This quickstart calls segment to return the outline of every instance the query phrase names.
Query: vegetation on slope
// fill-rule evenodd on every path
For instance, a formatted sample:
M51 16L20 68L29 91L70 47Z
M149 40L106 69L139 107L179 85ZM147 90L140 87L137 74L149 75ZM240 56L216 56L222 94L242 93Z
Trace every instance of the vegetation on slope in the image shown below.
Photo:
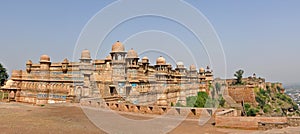
M299 110L297 105L290 97L285 94L278 92L280 91L280 87L267 87L267 89L266 90L261 88L255 88L256 97L255 97L257 104L258 105L244 104L244 106L245 112L247 116L254 116L258 114L266 116L288 116L299 115Z

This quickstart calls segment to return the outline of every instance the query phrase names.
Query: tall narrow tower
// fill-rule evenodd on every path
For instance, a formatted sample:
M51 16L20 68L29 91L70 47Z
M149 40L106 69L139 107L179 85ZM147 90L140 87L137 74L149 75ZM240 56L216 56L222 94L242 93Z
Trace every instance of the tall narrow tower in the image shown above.
M39 89L37 89L37 93L36 104L40 105L48 103L48 97L49 89L47 87L48 82L49 84L50 74L50 64L51 66L50 57L47 55L42 55L40 58L40 80L41 80Z
M126 78L126 71L125 73L126 66L125 57L127 53L122 43L118 41L116 43L112 45L112 49L110 53L112 58L112 81L115 86L116 84L116 89L118 93L119 94L123 94L125 86Z
M79 67L81 72L83 76L83 90L81 96L86 97L88 97L92 95L91 83L91 79L90 78L93 70L92 67L93 67L91 61L92 60L90 55L90 51L86 49L82 51L80 61L80 65Z
M127 80L131 82L136 81L138 81L137 76L137 69L139 68L138 61L139 60L138 55L133 49L130 49L127 53L126 62L126 66L127 66L126 70L127 76Z

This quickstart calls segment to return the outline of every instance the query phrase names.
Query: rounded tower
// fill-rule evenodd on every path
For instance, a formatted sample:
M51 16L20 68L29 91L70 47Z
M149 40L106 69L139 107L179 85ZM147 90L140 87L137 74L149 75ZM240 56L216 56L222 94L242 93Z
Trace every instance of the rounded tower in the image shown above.
M91 59L92 60L90 55L90 51L86 49L82 51L81 54L80 62L83 63L91 63Z

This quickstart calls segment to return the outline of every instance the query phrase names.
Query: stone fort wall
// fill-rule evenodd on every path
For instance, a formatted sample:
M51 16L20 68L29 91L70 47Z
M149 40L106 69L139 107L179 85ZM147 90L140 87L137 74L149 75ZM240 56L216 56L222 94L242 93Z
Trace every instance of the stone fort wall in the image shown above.
M218 127L232 128L249 129L259 129L259 122L272 123L285 123L287 122L287 118L285 117L245 117L239 116L235 117L229 116L216 116L215 120L217 128Z
M229 87L228 88L228 95L232 97L237 103L240 103L244 101L245 102L249 103L256 104L255 96L254 87L240 86L231 86Z
M67 58L60 62L51 62L49 55L42 55L38 63L33 63L30 59L26 63L26 70L14 70L11 77L11 83L0 89L5 91L14 93L13 99L19 102L24 102L41 105L49 103L79 102L81 98L91 98L96 97L105 98L113 96L119 96L123 98L109 101L120 101L129 102L135 104L156 104L162 106L166 106L179 102L184 105L186 97L192 96L196 96L198 91L208 91L208 86L214 78L211 70L208 66L206 69L202 68L197 69L195 65L190 65L189 69L181 62L177 62L175 67L167 63L165 59L161 56L156 59L156 64L152 65L147 57L139 58L137 53L133 49L126 51L121 42L118 41L112 45L112 49L109 54L105 59L92 59L88 50L83 50L80 58L78 62L70 62Z
M291 126L295 127L300 126L300 117L253 117L241 116L237 116L237 111L234 109L230 109L222 111L216 113L215 120L216 126L219 127L230 128L249 129L254 129L265 130L277 128L284 128L290 126Z
M95 108L111 110L123 112L128 112L137 114L158 115L166 115L175 117L180 116L185 117L189 119L198 119L202 116L214 116L213 113L213 108L202 108L182 107L173 107L167 106L147 105L138 105L127 103L109 102L105 102L105 101L98 98L92 99L86 98L88 99L82 99L80 103L82 107L91 107Z

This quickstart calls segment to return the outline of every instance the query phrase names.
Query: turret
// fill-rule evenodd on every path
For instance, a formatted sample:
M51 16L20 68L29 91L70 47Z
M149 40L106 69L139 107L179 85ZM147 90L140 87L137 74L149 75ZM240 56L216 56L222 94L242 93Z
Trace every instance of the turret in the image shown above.
M26 69L27 73L30 73L31 72L32 62L33 61L29 60L26 62Z
M49 71L51 62L50 61L50 57L47 55L42 55L40 58L40 70L43 71Z
M90 55L90 51L86 49L82 51L80 61L82 63L91 63L91 59L92 60Z
M63 73L67 73L68 69L69 62L68 59L65 58L62 63L62 69Z

